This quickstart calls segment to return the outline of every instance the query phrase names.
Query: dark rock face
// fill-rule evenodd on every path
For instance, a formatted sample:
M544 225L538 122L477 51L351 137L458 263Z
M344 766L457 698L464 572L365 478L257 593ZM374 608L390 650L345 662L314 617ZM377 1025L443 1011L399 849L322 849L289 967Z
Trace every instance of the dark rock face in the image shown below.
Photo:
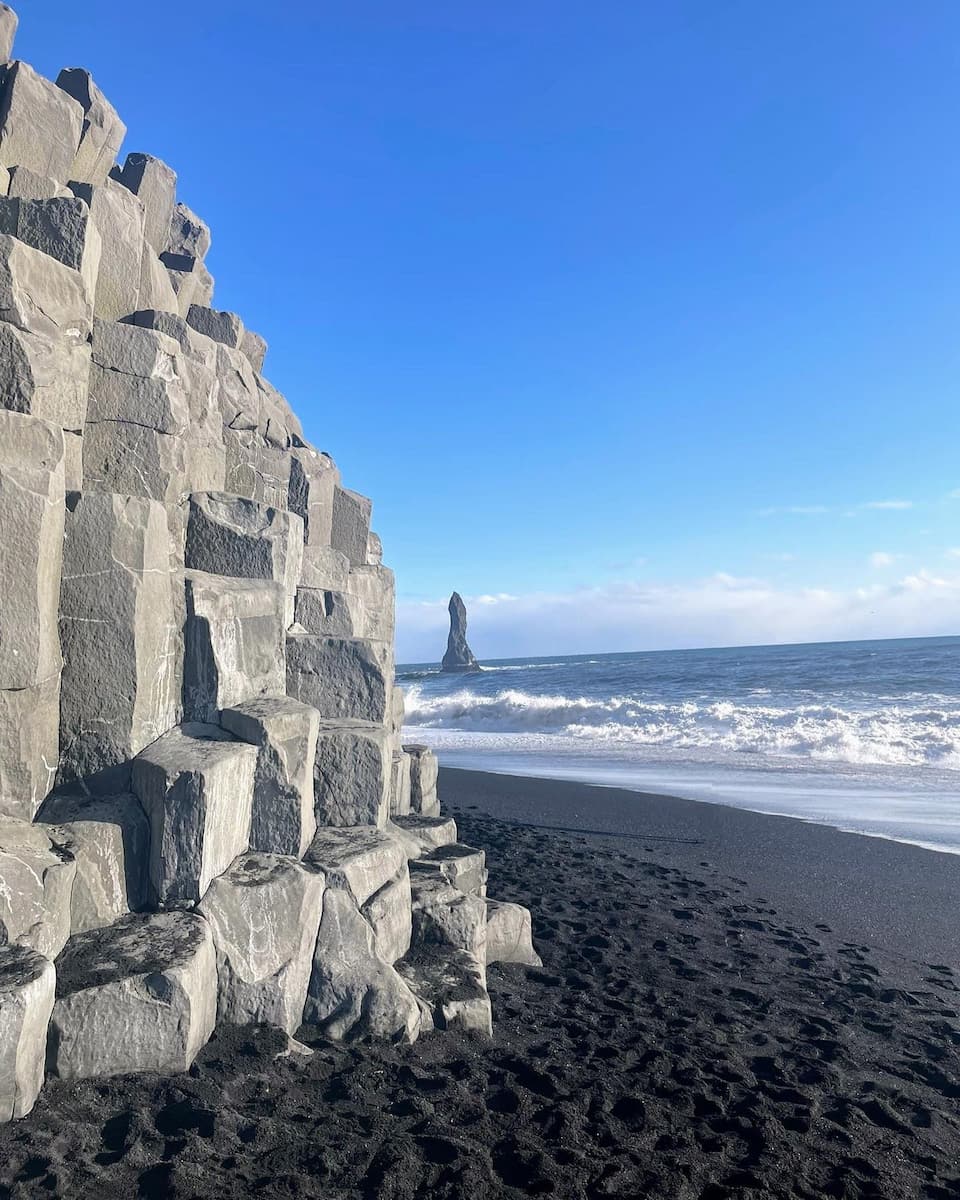
M472 672L481 670L480 665L467 644L466 637L467 620L464 602L458 593L454 592L449 601L450 627L447 649L442 661L441 668L444 672Z

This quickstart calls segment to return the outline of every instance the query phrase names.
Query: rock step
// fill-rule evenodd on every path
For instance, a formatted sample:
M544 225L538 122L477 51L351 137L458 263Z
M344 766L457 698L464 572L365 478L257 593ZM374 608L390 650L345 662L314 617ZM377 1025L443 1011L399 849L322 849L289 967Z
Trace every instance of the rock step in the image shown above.
M458 842L440 845L419 858L410 861L411 873L416 875L429 874L438 876L462 892L481 896L485 895L487 874L485 867L485 852Z
M542 966L542 961L533 946L531 914L528 909L518 904L486 899L486 963L517 963L537 967Z
M421 855L428 854L433 850L457 842L457 827L454 819L437 816L429 816L418 813L392 817L395 825L417 841L420 847Z
M421 949L397 963L397 972L424 1006L434 1028L442 1030L459 1030L487 1037L492 1036L492 1009L485 981L483 968L469 952L461 950L427 952Z

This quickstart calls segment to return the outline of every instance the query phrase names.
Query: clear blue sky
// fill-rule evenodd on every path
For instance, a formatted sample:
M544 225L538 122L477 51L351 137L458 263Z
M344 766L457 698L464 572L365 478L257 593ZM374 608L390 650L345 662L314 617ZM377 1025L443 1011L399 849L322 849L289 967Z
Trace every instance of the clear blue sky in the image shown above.
M445 596L455 587L470 599L477 652L486 656L869 634L957 632L960 616L960 472L960 154L960 3L871 0L517 3L260 3L31 0L20 4L19 54L47 75L66 65L87 65L130 126L126 148L159 154L179 171L182 197L212 224L216 306L236 310L271 342L266 372L293 402L312 441L335 454L349 485L370 493L400 594L401 658L438 657Z

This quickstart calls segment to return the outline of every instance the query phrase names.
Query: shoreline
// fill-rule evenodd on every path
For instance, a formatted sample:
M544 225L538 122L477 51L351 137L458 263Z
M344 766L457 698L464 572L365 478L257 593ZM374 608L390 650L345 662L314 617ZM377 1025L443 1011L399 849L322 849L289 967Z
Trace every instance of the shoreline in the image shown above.
M798 817L765 813L671 795L561 779L468 770L441 764L440 787L445 807L479 811L494 818L597 839L637 858L655 851L660 860L684 870L702 870L706 864L726 876L743 880L756 892L806 924L826 923L839 933L909 960L960 963L960 854L852 831Z

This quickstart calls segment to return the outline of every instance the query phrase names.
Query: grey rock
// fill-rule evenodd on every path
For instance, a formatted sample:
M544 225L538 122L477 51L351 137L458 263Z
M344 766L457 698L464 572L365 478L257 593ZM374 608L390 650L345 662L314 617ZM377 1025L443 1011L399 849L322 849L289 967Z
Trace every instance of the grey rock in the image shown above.
M7 61L11 60L14 40L18 23L18 17L15 11L6 4L0 4L0 61Z
M392 679L383 647L376 643L361 639L334 638L312 635L294 626L286 637L286 692L315 707L325 719L345 719L381 723L386 719L388 689L392 689Z
M42 826L9 818L0 818L0 944L15 943L29 947L52 960L60 953L70 934L71 912L71 892L76 872L76 863L70 854L56 845Z
M53 785L57 769L60 708L60 671L33 687L0 691L0 815L31 820Z
M519 904L487 900L486 941L486 962L518 963L536 967L542 966L542 961L533 948L531 916L529 910Z
M305 544L310 550L331 547L334 493L340 482L340 473L328 455L319 453L310 446L302 445L291 450L288 502L288 508L303 518ZM350 564L344 557L343 580ZM306 586L323 586L303 579Z
M65 1080L148 1071L169 1074L186 1071L214 1029L217 1001L217 970L212 935L208 924L195 913L127 915L106 928L82 933L71 939L57 966L57 996L51 1019L48 1062L51 1073Z
M65 182L70 178L70 171L80 142L84 116L82 106L54 84L43 78L24 62L16 61L6 68L0 95L0 163L7 166L22 165L40 174Z
M404 743L403 750L411 757L411 812L428 816L439 816L439 801L437 795L437 789L439 765L435 755L426 745Z
M144 236L156 255L164 251L169 239L175 204L176 190L176 174L167 164L149 154L131 153L126 156L123 168L115 178L142 202L144 213Z
M393 968L378 953L374 931L358 909L352 896L348 892L328 884L323 896L323 912L315 950L313 969L304 1015L305 1021L319 1026L333 1040L350 1040L366 1036L413 1042L420 1033L422 1018L419 1004L410 989Z
M176 342L163 334L128 324L98 320L94 324L92 344L92 362L87 416L90 422L125 422L179 437L186 433L191 423L186 391L185 367Z
M179 315L181 302L168 270L154 252L149 243L145 241L142 252L140 282L138 297L138 306L143 309L166 311Z
M393 644L395 629L395 582L393 573L388 567L364 565L350 569L346 590L356 599L362 613L362 621L358 623L358 636L373 640Z
M78 68L64 68L56 79L57 85L80 104L84 113L80 143L68 179L98 185L103 184L114 165L126 132L126 126L94 82L88 71Z
M187 313L187 321L194 329L215 341L235 350L241 351L244 335L244 327L239 315L230 312L213 310L193 303Z
M488 1038L492 1036L492 1011L482 966L468 953L454 950L442 953L420 953L398 963L398 971L430 1013L433 1027L442 1030L457 1030Z
M393 964L407 953L410 947L412 931L411 886L408 867L405 862L399 873L376 892L363 904L361 911L373 930L375 936L377 952L385 962Z
M313 588L299 587L296 592L294 607L294 621L309 633L320 636L351 638L355 635L355 625L361 621L363 616L360 603L355 597L343 592Z
M466 640L467 621L465 605L458 593L454 591L449 602L450 627L447 648L442 661L441 669L446 672L473 672L481 669Z
M102 251L101 236L86 204L75 196L35 200L12 198L0 199L0 234L12 236L80 273L91 301L95 294Z
M392 756L390 811L392 817L407 815L410 811L410 757L402 751L395 751Z
M371 566L382 566L383 553L382 542L378 534L372 531L368 534L366 561L366 565Z
M393 822L418 843L418 853L412 857L420 857L439 847L457 843L457 827L453 817L427 816L416 813L404 816L395 816Z
M366 565L368 539L372 506L369 499L357 493L338 486L334 489L330 543L336 549L343 553L353 566Z
M193 571L186 572L186 639L183 699L187 719L216 720L219 711L264 696L281 696L285 694L284 648L285 598L281 585L269 580L235 579Z
M318 590L328 590L342 593L346 592L347 582L349 575L349 562L343 554L329 546L319 546L308 543L304 547L300 582L303 587Z
M236 857L248 848L257 753L255 747L234 740L216 725L186 724L168 732L133 761L132 786L151 823L150 883L157 903L161 908L188 907L202 899L212 879L222 874Z
M486 875L484 851L457 842L439 846L419 859L411 860L411 871L417 874L431 874L443 879L464 893L485 896Z
M222 710L220 724L239 739L258 747L250 841L251 850L302 858L317 832L314 805L314 766L320 715L312 708L288 696L255 700Z
M481 897L465 894L438 875L425 874L417 870L415 861L411 860L412 922L412 944L416 946L444 946L469 952L483 965L486 961L486 903Z
M169 233L164 250L169 253L183 257L190 257L196 261L204 259L211 245L211 236L209 228L195 213L182 202L178 202L175 206L171 221Z
M71 934L104 927L131 911L137 911L146 905L150 831L147 819L135 796L127 794L99 798L63 793L49 797L40 814L54 843L74 858L77 867L70 900Z
M30 200L41 200L50 199L62 195L64 189L58 181L19 165L10 168L6 193L8 197Z
M68 506L60 603L60 628L64 660L61 690L60 782L83 779L89 788L114 790L128 787L129 761L177 722L182 678L181 648L169 565L171 545L166 512L158 501L109 493L87 492L73 498Z
M90 332L92 315L91 298L82 274L9 234L0 234L0 321L8 321L19 329L51 336L63 334L78 341L86 340Z
M68 335L31 333L3 321L0 325L0 408L37 417L67 430L77 431L82 429L86 417L90 362L90 347L86 342Z
M54 1003L56 976L53 964L39 953L23 946L3 945L0 949L0 1123L26 1116L34 1106L44 1080L48 1026ZM0 11L0 20L6 14Z
M271 1024L293 1034L301 1025L321 915L324 881L322 874L303 869L295 858L261 853L242 854L225 873L211 883L199 910L212 928L217 957L219 984L218 1020L233 1024Z
M392 690L389 718L389 725L391 730L395 735L399 735L402 729L405 713L405 698L403 689L395 685Z
M359 908L393 880L397 879L406 866L406 856L398 838L383 830L367 824L341 828L322 827L318 829L304 860L305 867L322 872L328 887L345 891Z
M67 493L81 491L83 482L82 473L82 433L64 429L64 457L65 487Z
M324 720L320 725L314 774L314 785L317 822L319 826L385 825L389 814L390 748L389 735L382 725L358 722Z
M103 320L114 321L127 316L146 306L140 304L141 277L143 273L144 213L141 201L118 182L109 179L100 187L79 183L73 185L74 193L88 204L93 221L101 236L101 258L94 299L94 313Z
M3 602L0 606L0 689L32 688L60 672L61 656L57 625L57 604L61 578L65 487L63 435L60 428L31 416L0 410L0 578L3 582Z
M244 498L221 493L197 493L190 497L185 560L187 568L225 576L249 579L271 579L281 584L285 598L285 628L294 621L294 598L300 573L303 548L302 520L295 514L281 511Z
M268 347L264 337L250 330L244 330L241 340L240 348L246 356L254 370L260 373L263 369L263 365Z
M85 490L141 496L160 501L171 511L175 510L186 487L187 453L183 437L124 420L88 420L84 428L83 447L83 477Z

